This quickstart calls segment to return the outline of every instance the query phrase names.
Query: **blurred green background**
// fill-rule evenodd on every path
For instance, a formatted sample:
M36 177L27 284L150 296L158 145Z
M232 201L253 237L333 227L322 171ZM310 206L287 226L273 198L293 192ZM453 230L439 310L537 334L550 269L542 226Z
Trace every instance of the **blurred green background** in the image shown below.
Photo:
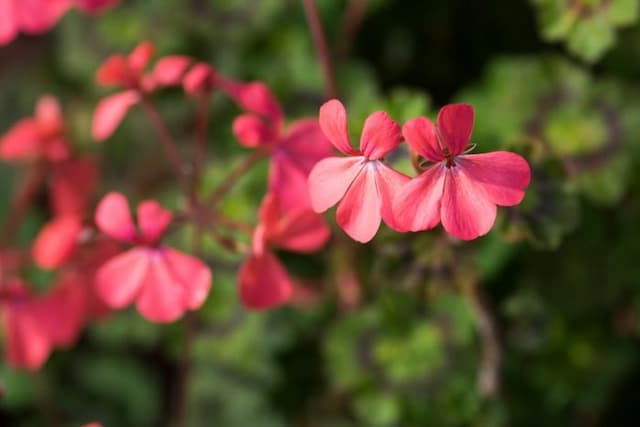
M56 352L38 374L15 372L0 363L0 426L77 426L96 419L108 427L144 427L172 425L229 427L484 426L639 426L640 390L640 29L637 0L318 0L318 4L335 58L340 97L346 102L354 134L371 111L384 108L398 122L421 115L434 116L440 106L453 100L473 103L477 116L473 140L479 153L503 148L525 154L533 168L533 182L521 207L500 210L497 225L489 235L466 245L450 241L440 231L403 236L385 229L366 247L347 241L337 228L332 244L318 256L281 255L290 268L308 281L321 300L308 306L286 308L267 313L249 313L237 302L235 273L242 259L209 242L204 256L216 273L208 303L192 319L196 326L184 409L178 402L183 322L161 327L146 322L130 309L88 328L74 349ZM98 18L69 13L52 32L36 37L23 37L0 50L0 132L31 112L38 97L46 92L61 98L73 139L80 150L100 153L103 173L101 192L122 190L135 198L158 197L170 203L178 198L152 129L139 111L133 110L114 137L100 146L90 140L91 111L105 91L94 84L95 69L112 52L127 52L142 39L154 42L160 54L187 54L210 63L228 77L264 80L279 97L290 120L315 113L324 99L322 74L316 60L301 2L292 0L129 0ZM207 187L214 186L248 150L240 148L231 136L231 120L240 111L220 95L211 110ZM157 102L187 152L190 145L195 107L178 89L159 94ZM241 182L224 207L232 215L255 223L255 211L265 187L266 164ZM5 213L19 171L0 163L0 216ZM47 216L35 209L21 231L22 245L27 245ZM32 275L45 286L50 277L36 271ZM397 168L408 169L408 161L398 158ZM188 242L188 229L174 243ZM494 319L489 330L483 322L487 314Z

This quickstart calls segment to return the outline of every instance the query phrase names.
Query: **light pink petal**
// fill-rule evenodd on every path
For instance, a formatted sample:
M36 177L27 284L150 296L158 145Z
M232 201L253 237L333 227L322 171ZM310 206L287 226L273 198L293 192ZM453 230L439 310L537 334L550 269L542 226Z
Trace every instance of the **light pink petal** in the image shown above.
M386 112L379 111L372 114L366 119L360 141L360 148L365 157L371 160L376 160L383 157L398 146L402 140L401 130L398 124L391 119Z
M144 41L137 45L132 52L128 55L127 59L127 63L129 67L133 72L137 74L141 74L149 62L155 51L155 48L153 44L147 41Z
M270 143L274 141L275 137L272 127L267 124L263 119L253 114L244 114L237 117L233 123L233 133L235 137L241 145L252 148Z
M320 213L325 211L341 200L356 177L363 168L365 164L363 157L348 157L344 158L336 157L332 157L324 159L317 163L311 172L308 179L309 189L309 193L313 210Z
M474 123L474 110L472 106L467 104L449 104L442 108L438 114L437 123L438 129L442 138L442 142L448 147L451 155L455 156L462 153L469 143Z
M209 64L203 63L196 63L185 75L183 81L183 88L188 95L205 94L212 90L216 84L216 72Z
M412 149L425 158L434 162L440 161L444 159L441 148L438 143L437 131L434 124L427 118L422 117L409 120L403 125L402 132L405 139Z
M313 119L302 119L291 124L285 136L278 145L278 151L283 153L307 176L316 163L325 158L332 156L333 152L333 148L331 143L325 136L321 129L317 120Z
M32 159L37 157L41 154L43 143L36 121L32 119L23 119L16 123L0 140L0 158L7 161L26 159Z
M431 229L437 225L440 221L440 209L442 194L443 194L446 170L442 165L435 165L424 172L419 176L406 184L396 193L393 203L393 211L396 223L400 229L411 231L419 231Z
M0 45L6 44L10 42L18 35L19 29L19 22L16 4L16 0L0 0Z
M172 213L161 206L157 201L147 200L139 204L137 211L137 218L140 231L140 236L145 242L153 244L160 240L161 237L170 223L173 217Z
M94 13L98 13L103 11L118 4L121 0L76 0L77 5L85 12Z
M44 2L41 0L18 0L17 3L19 6L17 10L19 17L22 31L31 34L38 34L49 30L69 8L71 4L69 0L48 0Z
M330 236L330 231L322 216L309 209L298 209L284 215L280 223L276 234L270 236L269 242L274 246L292 251L304 253L317 251L325 245Z
M161 86L172 86L180 84L187 68L188 68L192 61L190 57L179 55L171 55L169 56L165 56L158 60L151 74L154 83Z
M170 270L175 279L184 289L186 300L186 308L190 310L195 310L201 307L209 294L212 283L212 273L209 267L198 258L188 255L170 248L164 248L164 256Z
M229 80L221 79L219 81L221 89L225 91L241 108L253 113L259 114L272 121L273 121L277 128L283 119L283 114L279 103L266 84L259 82L241 83Z
M496 214L496 205L490 201L484 189L466 174L463 168L459 167L447 168L443 194L441 202L441 219L443 226L447 232L463 240L472 240L489 232L495 222Z
M40 267L44 269L51 269L59 267L69 259L77 245L78 240L82 227L81 218L69 215L56 218L45 225L40 231L37 236L32 249L32 253L35 263Z
M166 323L174 321L183 315L187 308L188 295L184 285L174 273L166 257L164 248L149 250L149 264L146 275L144 277L141 292L139 296L136 300L136 306L141 315L150 321L160 323Z
M321 106L319 113L319 124L324 134L335 147L341 152L348 155L357 155L358 151L353 148L349 140L347 122L346 110L342 103L336 99L331 99Z
M136 236L136 230L132 220L127 199L120 193L111 192L105 196L97 206L95 214L95 222L98 228L104 233L115 239L132 242Z
M503 151L497 152L460 156L456 160L460 167L464 169L465 173L479 185L483 187L490 201L500 206L511 206L519 204L524 197L526 189L531 179L531 171L528 163L524 158L514 153Z
M106 97L99 102L94 113L93 119L92 132L93 138L100 142L110 137L115 131L131 107L139 102L140 96L134 91L130 90Z
M42 366L48 357L52 349L52 344L44 329L41 326L39 317L34 306L34 301L28 300L15 303L8 303L3 311L5 335L6 356L8 364L18 368L23 368L31 370L37 370Z
M95 277L95 284L97 293L104 303L110 307L116 309L120 309L125 307L135 300L141 292L150 268L150 259L152 255L149 249L143 248L135 248L115 256L101 266L97 271Z
M373 239L380 225L381 220L382 202L376 183L376 177L375 164L371 162L366 164L344 196L338 207L336 217L338 225L352 238L358 242L365 243Z
M104 86L109 86L113 85L118 86L126 86L129 84L132 77L129 70L126 58L121 55L117 54L111 56L105 60L99 68L96 74L96 80L99 85Z
M393 213L393 199L403 186L410 181L409 177L395 170L380 162L377 162L376 169L376 181L378 190L381 198L382 208L381 214L383 219L388 226L397 231L405 231L395 220Z
M308 177L303 171L298 164L285 153L277 151L271 156L269 172L269 191L278 197L282 209L286 211L305 208L311 209L311 203L309 194Z
M60 134L64 129L64 122L61 108L59 103L55 97L51 96L42 96L38 101L36 106L35 115L40 131L47 136Z
M294 285L287 272L275 255L266 250L261 256L251 255L240 268L239 275L240 296L243 303L247 308L254 310L264 310L274 308L283 304L289 301L293 293Z

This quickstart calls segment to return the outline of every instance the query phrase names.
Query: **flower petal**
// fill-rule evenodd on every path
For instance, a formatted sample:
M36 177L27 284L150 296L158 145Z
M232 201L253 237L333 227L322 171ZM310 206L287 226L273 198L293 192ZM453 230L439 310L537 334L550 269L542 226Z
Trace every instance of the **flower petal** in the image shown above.
M120 0L76 0L77 5L85 12L94 13L102 12L104 10L108 8L118 4Z
M143 72L146 66L149 62L155 51L155 48L153 44L147 41L145 41L138 44L130 54L128 55L127 60L128 67L135 73L139 74Z
M251 255L240 268L239 273L239 278L240 294L243 304L248 308L254 310L265 310L279 306L289 301L293 292L294 284L283 266L273 253L266 251L261 256Z
M531 179L531 171L528 163L524 158L514 153L502 151L488 153L460 156L456 160L460 167L464 168L466 174L478 184L483 187L490 200L497 205L506 206L518 205L524 197L526 189Z
M173 218L173 216L171 212L163 208L157 201L148 200L140 203L137 209L137 219L140 232L140 236L145 242L153 244L158 242Z
M181 55L171 55L169 56L165 56L158 60L151 74L154 83L161 86L170 86L179 85L181 82L186 70L192 61L190 57Z
M240 144L246 147L252 148L270 143L274 141L275 137L272 127L267 124L263 119L256 115L252 114L244 114L237 117L233 123L233 134Z
M30 119L23 119L16 123L0 140L0 158L7 161L26 159L31 159L39 156L42 152L42 148L43 142L40 136L36 120Z
M455 156L462 153L469 143L474 123L474 110L472 106L467 104L450 104L442 108L438 114L437 123L438 129L442 138L442 142L448 147L451 155Z
M131 77L129 71L125 56L117 54L109 57L101 64L96 74L96 82L102 86L127 86Z
M344 196L338 207L336 217L338 225L351 237L358 242L365 243L371 240L375 235L380 225L381 219L382 201L376 183L376 177L375 164L369 162L365 166L353 182L353 183Z
M75 158L57 164L51 178L49 193L49 198L54 215L58 216L69 215L83 215L86 211L89 205L93 193L97 187L98 177L98 173L97 166L94 160L90 158Z
M282 139L278 145L278 151L283 153L292 160L307 177L312 168L321 160L332 155L333 151L332 145L322 131L318 122L314 119L304 119L293 122L288 129L286 136Z
M131 107L139 102L140 98L138 94L134 91L130 90L112 95L101 100L97 106L93 117L92 134L94 139L100 142L110 137L115 131Z
M142 281L142 285L140 294L136 301L136 306L141 315L151 322L166 323L174 321L183 315L187 308L187 296L186 289L173 272L168 259L167 259L164 248L148 250L148 256L149 262L147 272Z
M136 236L136 230L132 220L127 199L121 193L111 192L106 195L97 206L95 214L95 222L98 228L104 233L115 239L132 242Z
M175 279L184 288L186 309L195 310L201 307L209 294L212 282L212 274L210 268L198 258L188 255L170 248L164 248L164 253L165 259Z
M382 208L381 214L383 219L388 226L397 231L406 231L397 223L393 214L393 197L399 192L403 185L409 182L411 178L395 170L380 162L376 164L376 181L378 190L381 198Z
M25 368L31 370L37 370L42 366L48 357L52 349L52 344L41 324L34 301L30 300L13 304L10 302L6 304L5 308L2 312L4 319L6 355L8 364L20 368Z
M86 279L79 274L73 273L66 273L62 277L54 286L54 288L41 300L42 320L42 325L54 345L57 346L68 347L77 340L84 323L87 307L87 301L86 284L82 282Z
M95 276L95 284L97 292L101 299L110 307L116 309L123 308L131 303L141 293L143 284L145 282L150 266L150 259L151 255L149 249L139 248L135 248L118 255L109 260L98 269Z
M0 45L6 44L12 41L17 35L19 31L18 24L18 15L15 1L9 0L2 0L0 3Z
M341 152L348 155L357 155L358 151L353 148L349 140L347 122L346 110L342 103L336 99L331 99L321 106L319 113L319 124L324 134L335 147Z
M405 139L411 148L419 154L429 160L436 162L443 160L444 158L442 151L438 143L437 132L434 124L428 118L420 117L409 120L403 125L402 132Z
M437 225L440 221L440 208L444 185L446 172L442 165L435 165L424 172L419 176L406 184L397 192L394 198L393 207L394 216L397 224L400 229L411 231L419 231L431 229Z
M301 165L282 151L276 151L271 157L269 172L269 192L274 194L279 199L279 203L282 209L287 211L306 208L311 209L311 205L308 182L308 175L301 169Z
M185 75L183 79L183 88L188 95L203 94L207 93L215 87L216 83L216 71L208 64L200 62L194 65Z
M45 225L38 234L32 249L33 258L36 264L43 269L53 269L60 266L69 259L77 245L78 240L82 227L82 222L79 217L72 215L69 215L56 218Z
M372 160L376 160L383 157L398 146L402 140L401 131L399 125L390 118L386 112L379 111L372 114L366 119L363 129L360 141L360 149L366 158Z
M326 244L330 236L330 231L322 216L309 209L301 209L286 214L281 220L276 233L269 236L269 240L272 245L289 250L304 253L317 251Z
M309 189L309 193L313 210L320 213L325 211L342 199L348 189L364 166L364 159L361 157L331 157L322 160L315 165L310 174L308 179Z
M490 201L484 189L465 173L464 169L460 167L447 168L443 196L441 202L441 219L443 226L447 232L463 240L472 240L489 232L495 222L496 214L496 205Z
M52 96L46 95L40 98L36 104L35 115L40 131L47 136L52 135L56 135L62 133L64 129L64 121L60 105L56 98Z
M272 121L273 121L277 128L284 117L280 106L277 100L271 92L267 85L261 82L240 83L235 81L219 79L221 87L241 108L253 113L259 114Z

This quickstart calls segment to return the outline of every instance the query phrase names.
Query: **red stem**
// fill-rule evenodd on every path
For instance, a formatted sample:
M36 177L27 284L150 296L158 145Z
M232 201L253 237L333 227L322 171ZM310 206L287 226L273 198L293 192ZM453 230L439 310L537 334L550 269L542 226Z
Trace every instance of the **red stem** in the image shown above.
M206 155L206 142L208 122L209 100L210 98L208 93L203 95L199 98L196 122L195 145L193 185L194 198L201 178Z
M325 93L328 98L333 98L337 97L337 88L332 60L326 39L325 33L315 0L302 0L313 41L318 59L321 64L323 70L325 81Z
M265 151L257 150L247 157L240 163L231 172L220 184L220 185L213 190L208 199L208 205L216 205L225 194L233 188L233 187L255 164L266 156Z

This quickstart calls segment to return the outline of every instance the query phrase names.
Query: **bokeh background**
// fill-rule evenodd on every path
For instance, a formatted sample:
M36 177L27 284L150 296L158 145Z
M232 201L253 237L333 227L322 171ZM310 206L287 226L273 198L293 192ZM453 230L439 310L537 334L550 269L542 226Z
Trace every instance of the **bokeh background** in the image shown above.
M385 229L366 247L347 240L338 228L328 249L313 257L281 253L289 267L307 280L312 295L307 303L266 313L250 313L238 303L235 274L241 258L209 242L204 257L215 270L215 283L205 307L196 314L192 350L186 360L181 350L185 324L152 325L128 309L88 328L73 349L55 352L42 370L36 374L13 371L0 362L0 426L77 426L99 420L107 427L198 426L242 427L471 426L640 426L640 152L640 29L637 0L320 0L318 4L334 56L340 96L349 108L351 131L357 131L368 113L385 108L397 122L421 115L434 116L440 106L457 100L474 104L477 115L473 140L479 153L503 148L525 154L533 168L533 182L522 206L500 210L497 225L489 235L471 243L453 242L439 231L404 236ZM127 52L143 39L155 43L160 54L187 54L209 63L229 77L264 80L280 98L289 119L315 114L324 99L323 77L315 55L301 2L292 0L130 0L96 18L71 12L49 34L22 38L0 49L0 132L31 112L38 97L46 92L60 98L77 148L100 155L102 169L101 193L114 189L139 197L158 197L170 204L179 197L150 125L139 111L133 111L113 138L99 146L90 137L91 112L104 92L94 82L95 69L112 52ZM232 139L231 120L239 112L228 99L216 97L211 111L207 184L211 187L247 152ZM252 222L265 185L266 164L242 180L224 206L229 214ZM195 108L178 89L158 95L159 107L188 152ZM5 213L20 170L0 163L0 216ZM32 210L20 232L22 245L28 245L46 218L44 202L41 210ZM30 280L44 290L52 280L51 273L32 270ZM186 390L179 388L185 362L189 365ZM176 245L189 238L189 230L176 237ZM399 156L396 166L408 170L408 162Z

